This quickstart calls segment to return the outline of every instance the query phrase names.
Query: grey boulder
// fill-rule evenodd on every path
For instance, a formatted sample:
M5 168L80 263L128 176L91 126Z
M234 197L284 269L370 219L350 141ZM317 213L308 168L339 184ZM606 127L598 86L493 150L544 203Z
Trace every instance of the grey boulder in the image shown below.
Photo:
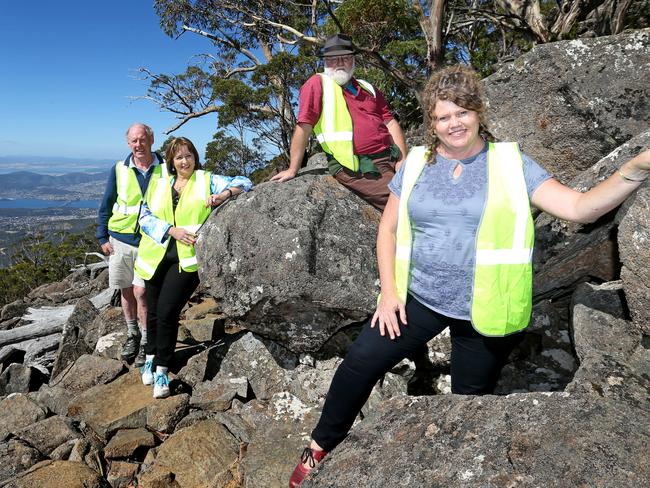
M317 351L338 330L348 324L363 320L374 310L378 288L375 248L377 226L380 216L379 212L328 176L304 175L285 183L265 183L229 203L209 219L201 233L196 246L201 280L227 316L238 319L252 332L277 341L295 352Z

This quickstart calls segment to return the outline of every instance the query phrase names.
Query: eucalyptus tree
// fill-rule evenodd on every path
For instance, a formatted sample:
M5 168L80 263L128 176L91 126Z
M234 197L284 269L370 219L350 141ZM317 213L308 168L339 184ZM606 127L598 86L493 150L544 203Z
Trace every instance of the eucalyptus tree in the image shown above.
M408 127L421 121L421 88L431 71L444 64L461 62L472 65L485 75L491 73L500 61L518 56L536 44L583 35L596 36L617 33L627 27L644 27L648 18L648 0L430 0L155 0L154 5L164 32L171 36L198 35L206 39L209 52L201 55L182 74L164 74L140 68L149 85L145 96L176 117L177 122L167 130L168 134L194 119L218 113L218 127L259 153L279 155L286 162L296 115L298 90L302 83L319 68L317 53L328 33L345 32L352 36L359 53L358 60L359 76L368 78L384 92L402 125ZM241 129L251 135L244 138L236 136Z

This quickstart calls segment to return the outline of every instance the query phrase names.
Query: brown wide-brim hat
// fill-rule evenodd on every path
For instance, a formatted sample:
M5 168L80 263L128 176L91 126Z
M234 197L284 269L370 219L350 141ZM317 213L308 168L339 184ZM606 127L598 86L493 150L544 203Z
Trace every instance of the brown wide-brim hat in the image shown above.
M337 34L330 37L326 40L321 52L320 57L327 57L354 54L356 53L351 40L349 36L342 34Z

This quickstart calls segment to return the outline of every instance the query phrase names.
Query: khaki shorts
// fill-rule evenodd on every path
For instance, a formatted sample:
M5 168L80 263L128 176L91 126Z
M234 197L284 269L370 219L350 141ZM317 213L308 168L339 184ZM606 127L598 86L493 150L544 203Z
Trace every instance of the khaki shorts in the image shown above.
M114 288L128 288L134 285L144 287L144 281L134 270L134 266L137 255L138 248L134 246L129 245L109 236L109 241L113 248L113 252L109 258L109 287Z

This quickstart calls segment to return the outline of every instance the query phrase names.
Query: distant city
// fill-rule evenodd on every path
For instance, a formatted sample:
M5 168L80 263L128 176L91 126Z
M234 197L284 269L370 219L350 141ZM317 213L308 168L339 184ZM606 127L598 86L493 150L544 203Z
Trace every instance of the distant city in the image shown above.
M12 257L21 240L31 235L39 234L47 236L53 235L60 231L69 232L79 232L93 223L96 217L98 205L103 193L108 171L115 160L96 160L65 158L25 157L0 157L0 225L3 230L0 234L0 268L12 265Z

